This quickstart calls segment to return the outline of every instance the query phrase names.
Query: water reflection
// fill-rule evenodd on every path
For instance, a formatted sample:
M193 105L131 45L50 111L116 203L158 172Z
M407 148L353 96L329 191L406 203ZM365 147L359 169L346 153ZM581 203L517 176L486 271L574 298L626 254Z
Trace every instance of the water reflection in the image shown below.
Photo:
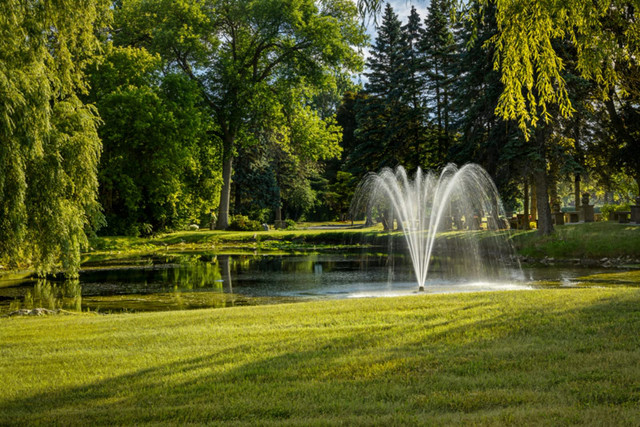
M308 299L346 298L369 296L416 294L416 283L410 261L406 255L366 254L359 256L339 254L284 255L280 256L238 255L231 256L208 253L191 253L109 260L85 264L79 279L66 281L36 280L0 285L0 314L23 308L29 309L38 308L108 312L173 310L215 307L227 307L297 301ZM514 276L503 275L492 278L476 277L469 281L465 262L456 264L453 258L444 256L434 260L425 292L458 292L509 289L522 289L539 286L540 281L546 281L543 286L583 286L576 278L598 272L581 269L551 269L525 270L525 280L520 269L513 269Z
M45 279L39 279L31 289L27 290L23 299L15 298L9 305L10 311L24 309L45 308L51 310L60 309L78 311L82 311L82 288L78 280L67 280L62 283L51 282Z

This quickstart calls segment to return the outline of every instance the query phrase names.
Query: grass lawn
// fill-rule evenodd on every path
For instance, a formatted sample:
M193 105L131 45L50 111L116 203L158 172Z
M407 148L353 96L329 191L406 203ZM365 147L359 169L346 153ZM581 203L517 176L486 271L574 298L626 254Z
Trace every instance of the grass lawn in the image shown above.
M332 424L540 424L637 425L640 414L640 289L620 288L612 289L574 289L440 295L332 301L237 308L99 316L86 314L37 318L0 318L0 424L209 424L213 423L321 425Z
M640 225L628 224L621 224L613 222L594 222L590 223L569 224L555 227L555 233L550 236L539 236L536 231L521 232L515 232L513 237L517 251L523 255L539 258L545 257L568 258L590 258L594 259L626 256L630 256L636 259L640 257Z

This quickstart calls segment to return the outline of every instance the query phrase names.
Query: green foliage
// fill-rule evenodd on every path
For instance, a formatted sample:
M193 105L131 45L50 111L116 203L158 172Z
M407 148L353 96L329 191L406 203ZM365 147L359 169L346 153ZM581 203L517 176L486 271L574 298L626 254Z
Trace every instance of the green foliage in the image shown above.
M198 88L181 74L161 73L162 62L159 56L150 54L144 49L107 46L106 53L94 67L91 74L92 87L91 96L99 110L103 123L99 130L104 149L100 170L100 199L108 222L104 234L148 235L150 226L154 231L179 228L198 219L202 213L214 207L216 193L219 188L218 147L207 134L213 127L208 115L201 110L202 99Z
M401 163L411 169L423 164L426 139L425 110L421 91L424 85L421 75L421 62L417 50L417 40L420 30L420 24L418 14L413 9L408 26L403 28L399 19L390 4L387 4L378 32L367 63L369 70L366 74L368 78L364 92L354 100L345 99L345 108L353 109L353 113L341 110L341 120L348 119L347 115L355 115L356 129L348 136L355 139L355 146L349 147L352 143L348 143L343 170L359 177L372 170L378 170L383 167L394 167Z
M279 188L276 180L275 167L273 160L273 151L270 146L256 143L238 148L238 160L234 169L233 181L234 185L234 212L245 214L252 218L258 218L263 222L270 222L269 214L265 215L265 212L271 213L278 206L279 200Z
M582 77L600 84L602 96L606 98L620 77L620 71L614 66L616 58L632 56L638 54L638 45L632 46L619 44L603 18L612 13L629 10L632 6L623 0L605 0L595 4L582 0L574 0L567 4L529 0L516 3L505 0L496 0L498 32L488 43L496 47L494 67L501 72L504 89L496 112L506 119L517 120L521 129L526 132L541 119L550 120L549 105L556 105L561 115L567 118L573 111L566 87L566 81L562 74L565 64L554 44L555 39L569 40L575 49L577 57L576 67ZM623 36L632 40L637 38L638 25L630 25ZM485 7L491 3L487 0L481 0Z
M233 163L238 144L248 143L241 138L261 128L283 135L278 140L288 152L290 141L306 155L324 157L322 151L335 154L336 149L315 144L314 135L324 137L301 124L315 125L319 119L308 111L304 101L297 99L289 111L282 111L290 106L284 102L303 90L307 96L323 89L335 86L336 78L361 66L361 57L354 47L363 45L365 37L356 17L355 4L344 0L335 0L318 3L311 0L278 0L265 2L260 0L206 1L131 0L124 2L117 15L119 29L115 37L119 44L145 46L152 52L159 53L171 69L179 70L197 85L217 127L213 132L222 143L223 176L218 221L219 228L227 227ZM283 129L281 121L275 119L283 117L291 120L289 130Z
M286 219L285 222L286 226L286 230L294 230L297 228L297 224L294 220L290 219Z
M262 231L262 226L260 222L255 220L250 220L247 216L241 215L236 215L232 217L232 218L228 229L234 231Z
M34 264L41 273L61 268L73 276L78 270L81 249L87 246L87 234L102 224L102 218L97 200L97 168L102 147L96 130L99 120L95 108L82 102L79 96L88 90L83 69L99 49L97 34L108 24L109 1L68 2L64 1L29 1L7 0L0 5L0 135L0 260L14 267L21 262Z
M329 185L328 191L324 195L325 204L336 214L339 220L347 220L349 217L349 210L357 185L357 181L351 173L338 170L336 178L334 183Z
M598 83L601 98L608 99L616 85L622 94L626 94L629 86L623 82L625 67L619 64L636 59L640 50L640 29L636 15L638 5L627 0L605 0L594 3L587 0L571 0L567 2L547 2L535 0L514 1L508 0L477 0L478 8L461 1L448 2L452 11L455 6L465 6L463 19L467 19L478 25L482 25L486 11L495 8L497 33L483 44L496 50L493 57L494 69L500 73L503 86L496 112L503 119L516 121L527 138L540 119L547 121L552 118L549 111L552 105L562 117L570 117L574 111L563 74L566 65L556 41L567 40L576 52L576 69L581 77ZM375 15L379 13L383 2L379 0L358 0L358 8L363 13Z
M486 6L482 21L474 24L467 21L459 21L455 29L455 40L456 46L454 68L452 72L458 76L451 84L450 108L453 116L453 125L460 136L450 148L451 161L457 164L477 163L487 170L494 180L498 188L505 206L514 207L519 193L518 186L530 173L533 154L531 145L526 142L514 123L502 120L493 113L503 90L499 72L493 70L493 49L483 43L496 34L495 15L495 8ZM479 7L477 3L472 7Z

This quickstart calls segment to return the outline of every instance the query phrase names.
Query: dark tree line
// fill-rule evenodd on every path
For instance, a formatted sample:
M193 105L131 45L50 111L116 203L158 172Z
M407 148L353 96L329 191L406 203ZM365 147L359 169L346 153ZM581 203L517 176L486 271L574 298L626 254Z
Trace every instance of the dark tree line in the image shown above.
M356 183L366 172L400 164L409 169L437 169L450 162L461 164L472 162L481 164L494 178L508 209L524 209L538 218L540 232L552 232L551 207L559 203L558 185L569 180L574 184L576 208L580 202L580 183L587 178L601 186L606 192L614 190L612 176L627 174L640 184L638 108L637 64L635 56L625 56L616 63L620 77L617 84L608 88L608 98L601 97L604 84L585 79L579 69L579 55L574 45L567 40L553 39L554 49L563 61L562 86L574 114L567 116L561 104L540 104L533 126L523 128L520 116L514 115L509 119L495 114L504 102L505 76L495 67L496 49L492 42L499 34L496 19L496 7L492 3L470 2L457 19L452 19L452 4L446 0L431 1L426 17L421 18L413 8L404 25L389 4L385 6L368 62L367 82L360 92L346 94L338 113L338 121L344 127L342 169ZM633 43L636 39L628 37L631 26L636 25L636 12L629 2L624 8L613 8L601 19L602 25L616 37L620 45ZM634 51L637 46L629 46L627 51Z

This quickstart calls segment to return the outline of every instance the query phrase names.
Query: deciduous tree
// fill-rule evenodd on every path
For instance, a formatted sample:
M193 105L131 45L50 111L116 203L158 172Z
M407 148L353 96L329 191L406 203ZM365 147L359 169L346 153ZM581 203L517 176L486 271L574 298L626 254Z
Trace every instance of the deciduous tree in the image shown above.
M320 87L331 84L337 73L357 69L361 66L361 58L355 48L366 40L357 18L355 5L347 0L335 0L320 2L309 0L125 0L118 14L118 31L115 38L118 43L146 46L150 51L159 53L173 68L181 71L197 84L217 126L214 135L222 141L223 183L221 192L217 228L227 228L233 163L237 151L238 137L245 131L251 116L260 111L275 111L281 109L279 89L299 86L302 81L306 87Z

